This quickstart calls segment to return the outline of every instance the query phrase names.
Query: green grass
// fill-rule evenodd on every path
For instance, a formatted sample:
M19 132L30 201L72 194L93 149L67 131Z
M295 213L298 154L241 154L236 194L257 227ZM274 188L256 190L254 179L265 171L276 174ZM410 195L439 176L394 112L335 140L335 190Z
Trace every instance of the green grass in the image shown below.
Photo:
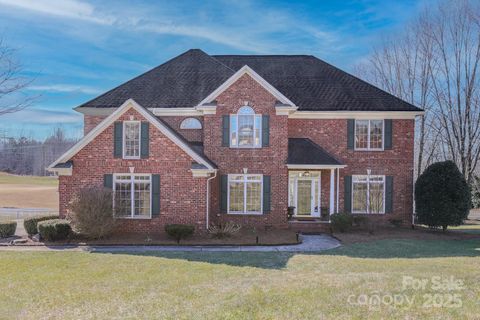
M26 176L12 175L0 172L0 184L26 184L30 185L49 186L58 186L58 179L55 177L50 177L30 176Z
M462 232L467 233L476 234L480 234L480 224L468 224L464 225L458 226L453 226L448 228L449 230Z
M173 319L372 319L478 319L480 311L479 296L480 240L449 241L385 240L372 243L356 244L317 254L263 253L244 253L240 252L222 253L168 252L153 254L109 254L74 252L0 252L2 270L0 278L0 318L45 319L108 319L112 318ZM452 276L464 282L465 289L453 292L436 292L428 288L424 290L402 289L403 276L430 279L433 275L446 279ZM373 295L405 294L414 299L411 307L405 307L351 305L347 301L362 294ZM462 308L424 307L424 294L459 293L463 304Z

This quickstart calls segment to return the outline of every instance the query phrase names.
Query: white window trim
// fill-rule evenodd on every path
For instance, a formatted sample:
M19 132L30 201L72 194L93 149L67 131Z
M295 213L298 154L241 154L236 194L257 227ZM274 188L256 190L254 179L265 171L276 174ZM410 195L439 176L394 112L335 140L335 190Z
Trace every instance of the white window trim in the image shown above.
M385 214L385 205L386 183L386 176L384 175L352 175L351 194L351 200L352 214ZM375 177L378 178L378 177L382 177L383 181L383 203L382 210L381 212L371 213L369 212L370 202L370 179ZM366 177L367 181L367 197L366 202L367 200L367 210L365 211L357 211L353 210L353 206L354 190L353 186L355 182L354 181L355 177Z
M229 138L229 142L230 148L247 149L258 149L262 148L262 131L263 127L262 123L263 119L262 120L262 116L263 115L254 113L250 116L253 116L253 138L255 141L255 134L257 121L256 120L257 117L260 117L260 127L258 128L259 132L259 142L258 146L252 145L254 146L240 146L238 145L239 141L239 116L243 114L235 113L237 114L230 114L229 120L230 122ZM235 116L236 126L236 140L237 144L235 145L232 144L232 116ZM249 107L253 109L252 107L247 105L247 107Z
M238 215L263 215L263 174L228 174L227 191L227 214ZM237 211L230 211L230 180L232 176L243 176L244 194L243 204L244 210L243 212ZM247 182L260 182L261 186L260 195L261 202L260 203L260 212L254 211L246 211L247 201ZM260 177L260 181L256 180L254 181L246 179L250 176L256 176ZM240 182L239 180L235 180L235 182Z
M384 151L385 133L385 123L384 119L355 119L354 134L354 150L357 151ZM382 147L380 148L371 148L370 145L370 135L371 133L370 128L371 124L370 126L371 121L377 121L379 120L383 121L382 122ZM357 125L357 121L368 121L367 142L367 148L357 148L357 141L356 137L357 129L356 131Z
M115 204L115 200L116 188L117 176L130 176L131 190L131 216L113 216L117 219L140 219L138 220L152 219L152 174L148 174L132 173L134 174L126 173L118 173L113 175L113 184L112 188L113 192L113 207ZM134 211L135 213L135 206L134 197L135 195L134 188L135 176L148 176L150 185L150 209L149 216L135 216ZM118 179L118 180L122 182L126 182L126 179Z
M141 121L135 120L131 120L127 121L123 121L122 136L122 155L123 159L140 159L141 157L141 148L142 136L141 132L142 130L141 125ZM135 123L139 125L139 152L138 156L126 156L126 124L130 124L128 123Z
M185 130L197 130L202 129L202 125L200 121L196 118L192 117L188 117L188 118L183 119L180 124L180 129ZM195 124L196 127L188 127L186 123L186 121L192 121L190 120L194 120Z

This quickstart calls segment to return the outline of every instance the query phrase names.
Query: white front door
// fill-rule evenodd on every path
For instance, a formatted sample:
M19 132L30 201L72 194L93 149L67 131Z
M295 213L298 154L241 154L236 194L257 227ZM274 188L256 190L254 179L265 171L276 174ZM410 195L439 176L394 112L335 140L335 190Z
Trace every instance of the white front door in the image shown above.
M305 178L305 174L290 174L290 206L295 206L295 216L305 216L320 217L320 177L316 175L314 176L308 175Z

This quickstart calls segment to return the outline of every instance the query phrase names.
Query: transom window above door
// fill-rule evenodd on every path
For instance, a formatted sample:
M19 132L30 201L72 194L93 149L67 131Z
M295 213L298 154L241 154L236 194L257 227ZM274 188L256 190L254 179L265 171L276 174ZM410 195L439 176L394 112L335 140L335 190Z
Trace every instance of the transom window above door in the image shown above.
M384 150L384 120L355 120L355 150Z
M124 136L123 134L123 158L128 159L140 159L140 152L141 130L140 131L141 121L124 121L123 124L124 128L123 129Z
M262 115L257 115L250 106L242 106L236 114L230 115L230 147L245 148L258 148L262 147Z

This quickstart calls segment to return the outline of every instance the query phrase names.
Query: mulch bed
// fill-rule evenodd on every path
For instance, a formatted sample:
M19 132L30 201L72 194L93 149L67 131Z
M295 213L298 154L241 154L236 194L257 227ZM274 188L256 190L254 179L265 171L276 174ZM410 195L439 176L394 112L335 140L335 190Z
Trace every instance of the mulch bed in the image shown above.
M354 230L344 233L335 233L332 235L344 244L349 244L389 239L404 239L427 240L457 240L480 239L480 234L472 234L461 232L457 230L447 230L447 232L437 229L431 229L416 225L414 230L409 227L395 227L385 226L383 227L379 227L371 234L365 230Z

